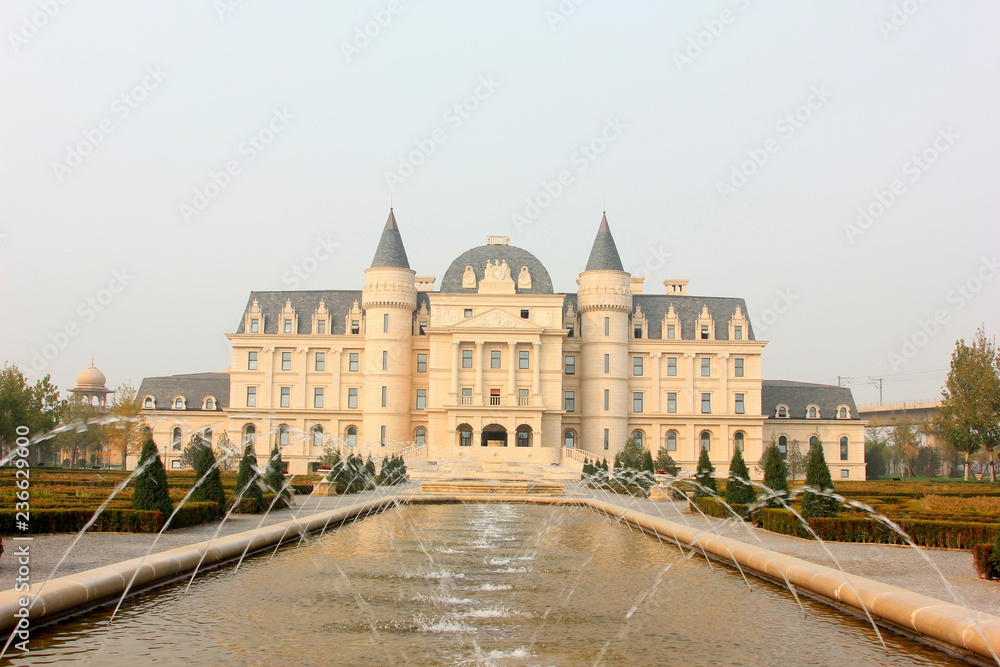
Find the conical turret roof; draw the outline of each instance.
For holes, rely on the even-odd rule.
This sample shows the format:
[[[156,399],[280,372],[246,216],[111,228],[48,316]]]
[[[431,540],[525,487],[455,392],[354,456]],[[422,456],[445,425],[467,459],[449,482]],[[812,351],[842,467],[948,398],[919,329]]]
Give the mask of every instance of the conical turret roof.
[[[392,209],[391,209],[372,262],[371,267],[391,267],[410,268],[406,254]]]
[[[587,263],[585,271],[607,270],[624,271],[623,266],[607,221],[606,214],[604,214]]]

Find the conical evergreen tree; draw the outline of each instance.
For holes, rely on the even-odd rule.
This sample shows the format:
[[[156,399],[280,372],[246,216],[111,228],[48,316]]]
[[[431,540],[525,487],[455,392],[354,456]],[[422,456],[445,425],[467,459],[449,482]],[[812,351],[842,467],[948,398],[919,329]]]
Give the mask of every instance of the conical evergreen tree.
[[[290,494],[290,490],[285,488],[284,464],[280,452],[279,448],[275,445],[272,449],[270,458],[264,470],[263,480],[269,492],[277,495],[281,495],[283,499],[287,499]],[[281,508],[280,501],[275,504],[275,508]]]
[[[749,471],[740,449],[736,447],[729,468],[729,475],[725,492],[725,500],[727,504],[752,504],[756,498],[756,493],[754,487],[748,483],[749,479]]]
[[[163,513],[165,519],[170,515],[173,509],[169,494],[166,473],[151,434],[147,434],[140,452],[139,460],[140,465],[150,462],[134,479],[134,489],[132,497],[132,508],[136,510],[158,510]]]
[[[822,491],[833,491],[832,477],[825,459],[824,448],[818,436],[812,440],[808,454],[806,478],[806,488],[813,488]],[[837,516],[839,510],[839,501],[831,497],[806,490],[802,496],[801,513],[804,518]]]
[[[365,477],[365,488],[374,488],[376,481],[376,470],[374,462],[370,454],[369,455],[364,465]]]
[[[782,492],[787,499],[788,492],[787,469],[777,444],[772,442],[764,451],[764,485],[772,492]],[[784,506],[779,498],[770,498],[766,503],[767,507],[776,508]]]
[[[652,456],[650,450],[645,450],[642,455],[641,470],[647,472],[651,474],[655,474],[655,468]]]
[[[700,454],[695,478],[698,484],[695,490],[695,498],[710,496],[714,497],[717,496],[717,489],[714,476],[714,467],[710,460],[708,449],[702,448]]]
[[[602,460],[602,466],[601,466],[604,472],[609,472],[609,466],[606,458],[605,456]]]
[[[250,510],[255,512],[259,506],[262,499],[263,493],[258,483],[260,477],[254,469],[257,465],[257,460],[253,444],[249,443],[245,447],[243,456],[240,462],[237,477],[235,489],[236,494],[242,493],[242,499],[251,498],[257,500],[257,505]],[[235,496],[233,501],[236,502]],[[248,504],[253,504],[248,501]]]
[[[201,453],[197,460],[195,471],[195,483],[205,477],[203,481],[196,487],[190,498],[191,502],[214,502],[218,504],[220,517],[226,511],[226,496],[221,477],[214,453],[210,447],[202,447]]]

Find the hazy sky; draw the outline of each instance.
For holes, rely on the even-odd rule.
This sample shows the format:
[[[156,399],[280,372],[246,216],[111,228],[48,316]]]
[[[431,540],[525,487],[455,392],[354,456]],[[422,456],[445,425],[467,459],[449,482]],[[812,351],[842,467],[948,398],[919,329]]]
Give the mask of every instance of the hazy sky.
[[[0,154],[0,356],[28,370],[42,370],[67,390],[93,355],[112,386],[144,376],[222,370],[230,364],[226,333],[235,330],[251,289],[360,289],[392,200],[412,269],[440,279],[453,258],[491,234],[506,234],[545,263],[558,291],[574,291],[605,207],[626,271],[647,276],[645,293],[662,293],[664,278],[690,278],[689,294],[744,297],[764,352],[764,378],[836,383],[838,376],[885,378],[885,401],[938,396],[956,338],[1000,331],[998,156],[1000,152],[1000,5],[992,0],[953,2],[882,1],[558,2],[264,2],[260,0],[75,2],[10,0],[2,11]],[[863,384],[853,388],[859,404],[878,400],[877,389]]]

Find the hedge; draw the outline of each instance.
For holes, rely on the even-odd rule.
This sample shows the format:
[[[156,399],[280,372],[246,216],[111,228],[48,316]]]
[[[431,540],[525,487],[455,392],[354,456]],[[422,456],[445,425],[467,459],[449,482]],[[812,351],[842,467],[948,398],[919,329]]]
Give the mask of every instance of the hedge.
[[[294,493],[298,495],[310,495],[313,491],[314,487],[314,483],[295,483],[291,485],[291,487]]]
[[[745,520],[748,515],[748,505],[744,504],[731,504],[732,510],[731,512],[721,500],[711,497],[703,497],[688,502],[693,502],[705,515],[717,518],[726,519],[733,518],[733,512],[739,515],[739,517]]]
[[[272,511],[284,509],[288,507],[288,503],[284,500],[280,500],[274,504],[272,509],[271,504],[275,497],[275,494],[264,494],[259,504],[255,498],[242,498],[234,513],[253,514],[266,512],[270,507]]]
[[[992,557],[993,543],[981,543],[972,546],[971,551],[974,558],[974,566],[979,578],[996,579],[1000,578],[1000,571],[992,561]]]
[[[163,526],[166,518],[160,511],[143,511],[120,508],[106,508],[90,528],[90,532],[112,532],[151,533],[158,532]],[[76,533],[93,517],[97,507],[69,509],[33,509],[30,514],[28,534],[54,533]],[[171,524],[170,528],[181,528],[213,521],[218,518],[218,506],[214,503],[188,503],[178,511]],[[15,510],[0,510],[0,534],[26,534],[16,528]]]

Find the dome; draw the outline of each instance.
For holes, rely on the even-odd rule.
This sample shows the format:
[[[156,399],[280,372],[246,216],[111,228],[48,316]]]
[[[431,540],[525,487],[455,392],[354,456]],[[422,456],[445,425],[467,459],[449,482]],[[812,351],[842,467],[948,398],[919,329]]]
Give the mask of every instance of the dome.
[[[440,285],[439,291],[449,293],[475,293],[478,289],[471,287],[463,287],[463,277],[467,267],[471,266],[475,274],[477,283],[484,279],[487,262],[505,262],[508,266],[518,294],[553,294],[553,288],[549,274],[540,261],[531,253],[521,248],[504,244],[489,244],[470,249],[458,256],[451,264],[445,273]],[[525,289],[517,283],[522,267],[526,267],[530,276],[531,286]]]
[[[91,365],[80,373],[77,377],[77,386],[84,387],[104,387],[106,383],[106,376],[94,366],[93,361]]]

